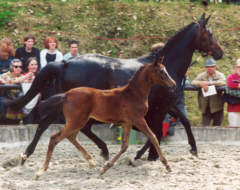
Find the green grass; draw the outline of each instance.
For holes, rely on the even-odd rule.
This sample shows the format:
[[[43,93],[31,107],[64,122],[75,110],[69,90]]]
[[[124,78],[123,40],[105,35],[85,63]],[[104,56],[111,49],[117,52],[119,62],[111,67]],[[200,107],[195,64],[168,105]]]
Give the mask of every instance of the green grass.
[[[240,30],[232,30],[233,28],[240,27],[239,6],[222,4],[211,4],[207,7],[202,6],[200,2],[191,3],[187,0],[172,1],[171,3],[165,1],[160,3],[154,0],[148,2],[125,0],[114,1],[106,0],[67,0],[64,2],[61,0],[40,0],[36,1],[26,0],[14,0],[10,1],[4,1],[11,11],[12,16],[9,16],[0,29],[0,38],[7,37],[13,39],[16,48],[22,45],[23,36],[27,33],[33,33],[37,38],[37,47],[43,49],[43,41],[46,36],[52,35],[51,32],[57,32],[54,35],[59,41],[59,49],[65,53],[68,48],[67,44],[69,40],[74,39],[80,41],[80,53],[99,53],[108,56],[124,58],[131,58],[143,55],[149,52],[152,45],[161,41],[166,42],[165,36],[169,38],[182,27],[194,21],[196,22],[204,12],[212,17],[209,21],[208,27],[212,29],[215,37],[224,48],[225,54],[222,60],[218,61],[218,69],[226,75],[233,72],[235,61],[240,55]],[[186,104],[188,115],[193,125],[200,125],[201,116],[197,104],[197,92],[186,92]],[[199,64],[195,65],[189,69],[188,75],[191,80],[199,73],[203,71],[203,66],[205,59],[201,57],[198,53],[194,53],[193,61],[199,57]],[[96,37],[110,38],[117,39],[121,38],[130,39],[139,36],[157,36],[161,38],[153,39],[149,38],[134,40],[100,40]],[[226,125],[226,112],[224,124]]]

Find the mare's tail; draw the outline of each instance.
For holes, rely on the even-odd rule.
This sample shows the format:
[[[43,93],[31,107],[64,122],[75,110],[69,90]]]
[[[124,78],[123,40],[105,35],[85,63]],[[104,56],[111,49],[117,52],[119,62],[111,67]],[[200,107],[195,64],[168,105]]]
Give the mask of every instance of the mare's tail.
[[[2,102],[5,106],[9,107],[14,110],[18,110],[25,106],[25,105],[39,93],[41,92],[48,83],[54,79],[58,79],[59,77],[60,72],[59,72],[61,68],[60,67],[60,63],[57,67],[57,64],[48,64],[48,65],[44,67],[36,77],[31,86],[31,87],[25,95],[18,98],[10,101],[0,102],[0,105]]]
[[[43,118],[53,112],[61,113],[62,111],[62,106],[64,102],[66,99],[66,94],[64,93],[59,93],[61,94],[57,94],[50,97],[45,100],[41,101],[41,103],[39,105],[39,112],[42,118]]]

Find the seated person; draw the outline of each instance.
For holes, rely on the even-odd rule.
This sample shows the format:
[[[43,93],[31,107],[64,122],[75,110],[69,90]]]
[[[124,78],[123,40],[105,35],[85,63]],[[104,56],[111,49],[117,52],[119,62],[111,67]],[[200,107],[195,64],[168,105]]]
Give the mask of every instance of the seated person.
[[[39,68],[37,60],[35,57],[30,57],[26,62],[25,67],[26,65],[26,72],[22,75],[27,75],[28,73],[32,73],[32,77],[27,78],[21,83],[22,91],[23,89],[23,94],[26,94],[29,89],[30,88],[32,83],[39,71]],[[37,94],[23,109],[23,111],[26,116],[23,120],[23,123],[26,124],[38,123],[39,116],[38,115],[38,111],[36,106],[40,99],[40,94]]]
[[[1,75],[1,79],[4,84],[18,84],[32,77],[32,74],[30,73],[23,76],[22,77],[21,71],[22,73],[22,62],[18,59],[13,59],[10,64],[10,67],[9,71]],[[16,112],[8,108],[7,107],[6,116],[5,114],[6,119],[4,123],[9,124],[18,124],[23,118],[23,114],[22,110]],[[6,98],[10,99],[14,99],[18,97],[21,92],[21,90],[19,89],[11,89],[7,91]]]

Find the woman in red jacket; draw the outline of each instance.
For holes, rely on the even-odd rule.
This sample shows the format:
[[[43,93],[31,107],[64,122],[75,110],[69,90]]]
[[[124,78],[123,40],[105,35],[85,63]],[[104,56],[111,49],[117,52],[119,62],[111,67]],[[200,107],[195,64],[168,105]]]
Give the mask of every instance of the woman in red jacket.
[[[228,116],[229,126],[234,127],[240,126],[240,103],[236,103],[238,104],[228,104],[227,110],[228,112]],[[230,75],[229,76],[227,80],[227,85],[230,89],[235,91],[235,93],[240,95],[240,59],[237,59],[236,66],[236,72]]]

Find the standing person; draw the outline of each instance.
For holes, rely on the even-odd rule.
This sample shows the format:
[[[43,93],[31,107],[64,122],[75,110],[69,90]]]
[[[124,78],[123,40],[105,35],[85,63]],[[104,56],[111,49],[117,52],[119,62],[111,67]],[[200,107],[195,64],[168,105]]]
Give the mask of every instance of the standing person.
[[[31,34],[28,34],[24,36],[24,46],[17,49],[16,52],[16,58],[20,59],[22,61],[23,65],[23,71],[26,71],[26,63],[29,57],[35,57],[37,59],[38,65],[40,62],[40,53],[39,49],[35,48],[34,46],[36,43],[35,37]]]
[[[11,62],[14,58],[15,54],[15,52],[14,48],[13,43],[10,39],[6,38],[5,38],[0,41],[0,74],[4,73],[8,71],[9,71],[9,67]]]
[[[45,44],[45,49],[43,49],[40,53],[40,61],[41,69],[51,62],[57,61],[61,61],[63,60],[63,56],[61,52],[58,49],[57,51],[58,44],[57,39],[54,37],[46,37],[45,39],[44,46]],[[46,85],[42,91],[42,99],[45,99],[55,94],[55,88],[54,90],[55,81],[51,81]]]
[[[67,53],[63,56],[63,60],[67,61],[68,60],[80,55],[78,52],[78,48],[79,44],[77,41],[73,40],[74,41],[70,41],[69,44],[69,52]]]
[[[39,71],[39,68],[37,60],[35,57],[31,57],[27,60],[26,65],[26,72],[22,75],[27,75],[28,73],[32,73],[32,77],[30,78],[28,78],[21,83],[22,89],[24,94],[26,94],[29,89],[30,88],[32,83]],[[40,99],[40,94],[38,94],[23,108],[24,114],[27,115],[23,120],[23,122],[24,124],[37,123],[38,117],[39,119],[37,107],[36,106]]]
[[[57,49],[58,45],[57,39],[54,37],[46,37],[45,39],[44,46],[45,44],[45,49],[43,49],[40,53],[40,61],[41,69],[46,66],[49,62],[61,61],[63,60],[63,56],[61,52]]]
[[[240,98],[240,59],[237,59],[236,64],[236,69],[235,73],[232,74],[228,76],[227,83],[227,87],[231,90],[226,89],[226,92],[236,97]],[[229,126],[234,127],[240,126],[240,103],[230,104],[229,102],[227,108],[228,114],[228,118]]]
[[[4,84],[18,84],[26,80],[29,80],[29,78],[32,78],[32,73],[29,73],[23,76],[21,73],[22,73],[22,64],[21,60],[17,59],[13,59],[10,64],[10,67],[9,71],[1,75],[1,78]],[[6,119],[4,123],[7,124],[18,124],[23,118],[23,114],[22,110],[16,112],[8,108],[5,115]],[[8,89],[6,96],[10,99],[16,99],[19,95],[21,92],[21,90],[19,89],[10,89],[9,91]]]
[[[224,102],[222,94],[218,93],[217,93],[213,95],[204,97],[202,92],[200,91],[199,90],[198,96],[198,100],[199,108],[202,113],[202,125],[205,126],[209,126],[212,119],[213,121],[213,126],[220,126],[222,122],[223,116],[223,108]],[[226,83],[226,79],[223,73],[217,71],[216,62],[214,59],[211,58],[206,60],[205,65],[205,72],[199,74],[191,83],[193,86],[200,87],[205,91],[203,92],[208,92],[209,88],[209,86],[224,86]]]

